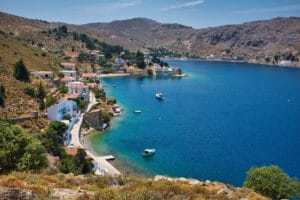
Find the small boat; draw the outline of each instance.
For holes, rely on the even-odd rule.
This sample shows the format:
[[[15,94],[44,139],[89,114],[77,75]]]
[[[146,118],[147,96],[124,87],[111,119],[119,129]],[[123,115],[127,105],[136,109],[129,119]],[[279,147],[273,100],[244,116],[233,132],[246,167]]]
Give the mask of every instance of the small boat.
[[[116,85],[112,85],[112,87],[118,87]]]
[[[143,154],[141,154],[145,157],[151,156],[155,154],[155,149],[145,149]]]
[[[139,114],[143,111],[139,110],[134,110],[133,113],[135,114]]]
[[[163,94],[161,93],[156,93],[155,95],[157,99],[162,100],[164,100]]]

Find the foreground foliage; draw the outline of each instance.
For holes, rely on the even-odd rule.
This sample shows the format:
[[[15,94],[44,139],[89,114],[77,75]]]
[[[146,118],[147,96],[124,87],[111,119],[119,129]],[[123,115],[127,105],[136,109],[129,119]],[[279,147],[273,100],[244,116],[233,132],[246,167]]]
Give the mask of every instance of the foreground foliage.
[[[283,172],[279,167],[275,166],[262,166],[264,167],[252,168],[248,171],[246,180],[243,186],[254,189],[257,192],[261,194],[272,198],[273,199],[282,199],[300,197],[300,182],[293,179]]]
[[[31,136],[26,133],[21,127],[14,125],[8,124],[10,123],[0,121],[0,172],[5,172],[18,169],[23,170],[28,170],[37,171],[47,166],[47,162],[46,151],[42,144]]]
[[[199,200],[204,199],[229,200],[238,200],[246,197],[249,200],[266,200],[268,199],[248,189],[242,188],[235,188],[218,182],[206,183],[190,184],[186,181],[174,181],[162,180],[154,181],[153,179],[149,179],[134,177],[127,177],[123,176],[115,177],[108,177],[92,175],[78,176],[60,174],[50,175],[46,173],[36,174],[14,172],[6,176],[0,176],[0,187],[20,188],[32,191],[35,195],[35,199],[56,199],[57,196],[64,199],[88,199],[111,200],[131,200],[142,199],[147,200],[184,199],[195,199]],[[74,194],[75,192],[75,196],[69,197]]]

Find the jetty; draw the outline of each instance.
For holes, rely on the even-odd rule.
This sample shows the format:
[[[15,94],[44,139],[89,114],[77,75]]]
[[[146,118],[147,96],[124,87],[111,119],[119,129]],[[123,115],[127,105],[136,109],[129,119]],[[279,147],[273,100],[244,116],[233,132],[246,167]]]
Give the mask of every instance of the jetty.
[[[117,175],[121,175],[121,173],[110,163],[108,162],[115,159],[112,155],[104,156],[98,156],[91,150],[86,148],[80,141],[80,130],[83,120],[83,114],[85,113],[81,113],[77,121],[74,125],[71,131],[72,139],[72,144],[76,147],[84,149],[87,155],[93,159],[96,167],[95,174],[102,175],[110,175],[114,176]],[[95,96],[92,92],[90,92],[89,97],[89,103],[87,107],[87,111],[89,111],[97,102]]]

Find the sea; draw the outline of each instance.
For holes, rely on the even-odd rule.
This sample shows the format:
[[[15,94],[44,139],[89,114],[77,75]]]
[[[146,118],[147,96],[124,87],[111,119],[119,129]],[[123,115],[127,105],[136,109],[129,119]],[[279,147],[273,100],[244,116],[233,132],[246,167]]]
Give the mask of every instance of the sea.
[[[252,167],[267,165],[276,165],[292,177],[300,179],[300,69],[243,63],[223,62],[192,60],[168,60],[169,64],[180,67],[189,76],[180,78],[124,77],[104,78],[100,79],[106,87],[107,96],[116,98],[118,104],[124,108],[123,116],[113,119],[110,127],[105,132],[90,136],[90,143],[98,155],[114,155],[120,164],[131,170],[147,176],[162,175],[191,178],[202,180],[218,181],[237,186],[242,186],[248,170]],[[157,151],[154,156],[146,158],[141,155],[145,148],[153,148]],[[162,92],[166,100],[160,101],[155,98],[155,92]],[[141,110],[141,114],[135,114],[133,110]]]

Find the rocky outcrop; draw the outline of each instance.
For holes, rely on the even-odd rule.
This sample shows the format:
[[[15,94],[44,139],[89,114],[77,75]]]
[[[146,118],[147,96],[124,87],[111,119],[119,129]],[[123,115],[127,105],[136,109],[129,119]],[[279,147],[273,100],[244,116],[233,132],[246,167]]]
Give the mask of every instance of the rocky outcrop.
[[[32,191],[28,190],[21,189],[17,188],[0,188],[0,200],[29,200],[34,198]]]

